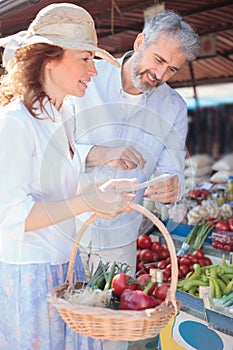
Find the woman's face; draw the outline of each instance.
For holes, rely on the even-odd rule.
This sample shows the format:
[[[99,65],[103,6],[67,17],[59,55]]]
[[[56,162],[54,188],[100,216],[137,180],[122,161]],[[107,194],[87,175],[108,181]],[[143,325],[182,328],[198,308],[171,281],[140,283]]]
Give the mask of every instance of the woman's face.
[[[66,49],[61,60],[54,60],[52,59],[47,62],[45,68],[45,89],[50,98],[57,100],[63,100],[66,95],[72,95],[82,97],[85,93],[87,87],[87,83],[90,82],[92,76],[98,75],[93,61],[94,57],[94,53],[89,51],[83,51],[68,49]]]

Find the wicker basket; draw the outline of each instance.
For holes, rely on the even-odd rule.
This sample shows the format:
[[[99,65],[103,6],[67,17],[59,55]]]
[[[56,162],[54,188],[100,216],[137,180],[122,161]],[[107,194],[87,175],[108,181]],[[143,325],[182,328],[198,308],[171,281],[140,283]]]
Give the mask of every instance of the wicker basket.
[[[122,310],[115,310],[107,308],[97,307],[92,307],[84,305],[75,305],[70,303],[63,298],[64,293],[69,287],[74,285],[77,288],[81,288],[84,283],[78,282],[74,283],[74,264],[80,240],[83,234],[89,225],[96,220],[97,216],[93,215],[83,226],[80,231],[72,250],[69,265],[66,282],[55,287],[48,295],[48,299],[59,312],[64,321],[77,333],[95,338],[114,340],[121,340],[132,341],[151,338],[156,336],[168,323],[171,317],[177,313],[181,305],[175,298],[178,275],[178,269],[176,255],[176,251],[171,237],[163,223],[153,214],[143,207],[137,204],[130,204],[131,208],[141,213],[150,219],[157,227],[164,236],[170,253],[172,266],[171,279],[171,285],[165,302],[155,308],[140,311]]]

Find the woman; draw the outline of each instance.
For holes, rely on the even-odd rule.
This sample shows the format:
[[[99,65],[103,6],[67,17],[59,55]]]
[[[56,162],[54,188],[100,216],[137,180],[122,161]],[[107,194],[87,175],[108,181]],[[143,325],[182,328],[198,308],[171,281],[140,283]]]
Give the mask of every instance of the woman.
[[[0,40],[0,45],[5,47],[4,58],[6,66],[6,73],[1,80],[1,92],[0,141],[2,146],[0,153],[0,282],[0,307],[1,311],[0,330],[0,349],[30,350],[34,349],[47,350],[74,350],[101,349],[101,342],[75,334],[64,323],[55,309],[46,300],[48,291],[65,281],[70,253],[76,233],[74,217],[86,211],[94,211],[98,216],[110,219],[127,208],[134,196],[127,194],[116,196],[115,186],[126,185],[121,181],[114,183],[111,188],[107,187],[104,191],[94,184],[78,189],[78,177],[81,161],[75,147],[72,122],[62,105],[66,95],[83,96],[91,77],[97,74],[93,61],[94,54],[99,56],[115,64],[114,57],[97,47],[96,35],[92,18],[84,9],[72,4],[51,4],[40,11],[25,33]],[[79,255],[75,267],[75,279],[84,280],[85,276]]]

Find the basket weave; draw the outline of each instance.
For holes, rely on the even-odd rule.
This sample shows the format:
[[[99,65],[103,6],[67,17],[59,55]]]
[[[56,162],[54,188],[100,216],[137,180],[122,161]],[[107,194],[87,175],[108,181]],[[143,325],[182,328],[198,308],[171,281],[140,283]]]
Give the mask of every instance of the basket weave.
[[[131,208],[141,213],[150,219],[157,227],[163,235],[166,241],[170,253],[172,269],[171,274],[171,283],[166,300],[160,305],[155,308],[140,311],[122,310],[115,310],[107,308],[86,306],[87,305],[76,305],[70,303],[63,298],[64,294],[71,285],[78,289],[83,286],[83,282],[78,282],[74,283],[74,264],[80,240],[83,234],[89,225],[96,220],[97,216],[94,215],[88,219],[81,229],[78,235],[72,250],[69,264],[66,282],[55,287],[52,291],[48,293],[48,299],[58,311],[65,322],[76,332],[89,337],[113,340],[121,340],[132,341],[151,338],[156,336],[168,323],[171,317],[176,314],[181,305],[176,299],[175,295],[178,277],[178,269],[176,255],[176,251],[171,237],[163,223],[154,215],[145,208],[137,204],[130,204]]]

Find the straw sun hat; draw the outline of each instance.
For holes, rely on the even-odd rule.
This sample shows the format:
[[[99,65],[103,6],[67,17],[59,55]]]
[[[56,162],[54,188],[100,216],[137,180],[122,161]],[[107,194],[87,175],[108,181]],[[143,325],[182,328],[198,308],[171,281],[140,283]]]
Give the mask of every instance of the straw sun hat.
[[[102,58],[111,63],[119,67],[119,64],[111,54],[97,46],[97,38],[94,21],[91,15],[83,8],[71,3],[55,3],[47,6],[40,11],[29,26],[27,31],[23,31],[11,36],[0,39],[0,46],[6,47],[3,54],[3,65],[5,65],[14,55],[17,49],[38,43],[44,43],[69,49],[84,50],[95,52],[95,56]]]

